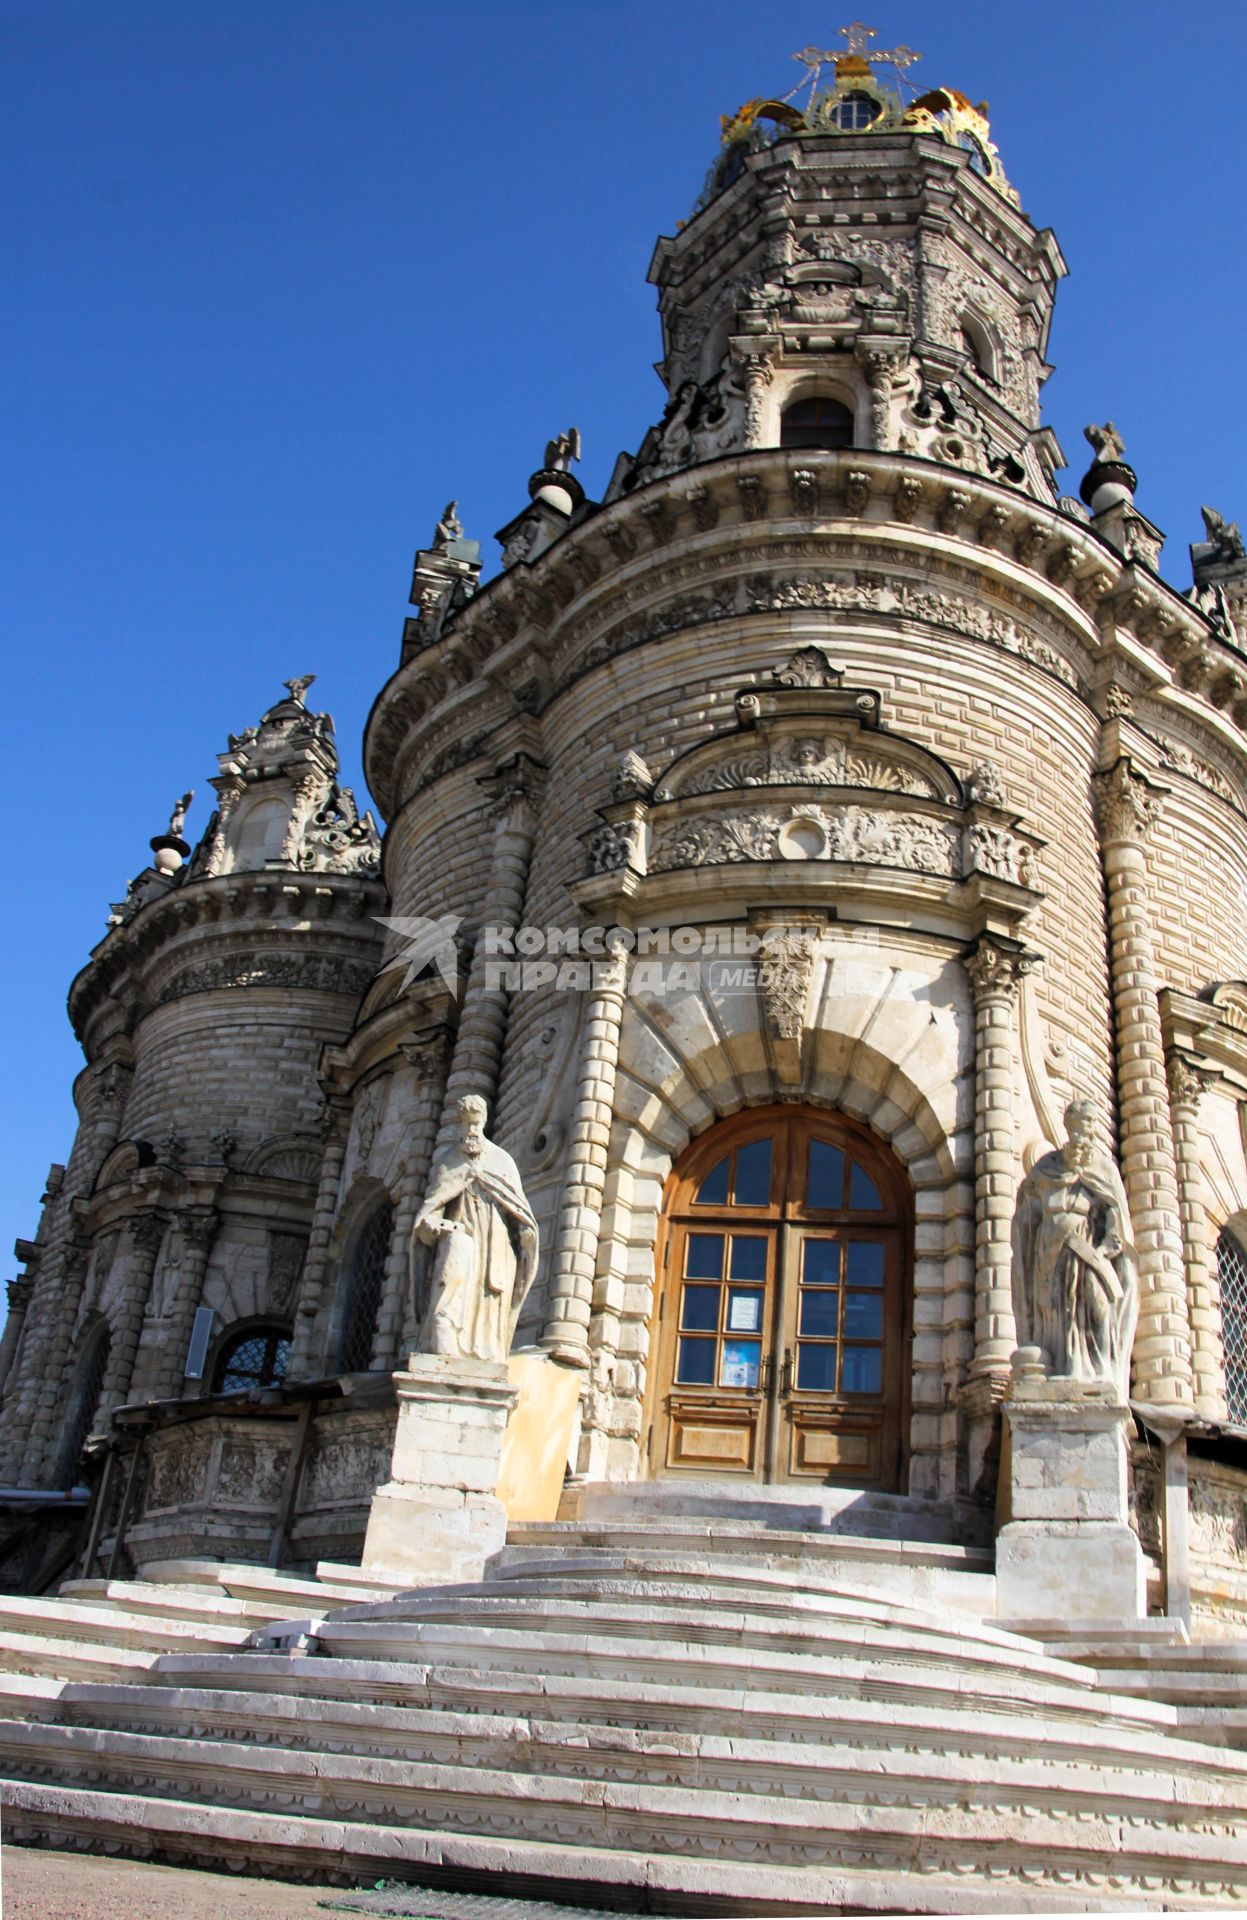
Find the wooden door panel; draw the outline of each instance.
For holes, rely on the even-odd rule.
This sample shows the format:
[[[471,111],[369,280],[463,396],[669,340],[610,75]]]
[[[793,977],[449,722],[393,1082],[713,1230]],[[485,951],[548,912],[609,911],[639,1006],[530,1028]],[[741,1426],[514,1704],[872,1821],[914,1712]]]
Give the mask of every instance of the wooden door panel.
[[[698,1470],[701,1474],[737,1472],[753,1476],[758,1460],[759,1403],[755,1402],[716,1403],[681,1400],[672,1395],[668,1408],[666,1465],[669,1470]]]

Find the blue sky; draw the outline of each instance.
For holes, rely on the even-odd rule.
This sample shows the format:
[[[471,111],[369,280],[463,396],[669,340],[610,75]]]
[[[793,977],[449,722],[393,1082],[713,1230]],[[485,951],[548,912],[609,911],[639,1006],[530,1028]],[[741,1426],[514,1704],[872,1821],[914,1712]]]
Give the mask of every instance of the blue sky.
[[[298,673],[318,673],[312,699],[335,713],[348,778],[359,784],[359,736],[372,696],[396,664],[411,559],[449,496],[494,563],[492,533],[518,510],[547,438],[574,421],[585,436],[584,484],[594,495],[661,408],[654,293],[644,279],[654,240],[688,213],[718,144],[718,114],[795,83],[794,48],[833,41],[846,13],[779,0],[572,5],[287,4],[0,3],[5,363],[2,428],[14,478],[0,533],[9,760],[3,1010],[9,1102],[0,1157],[0,1276],[14,1235],[33,1233],[44,1174],[72,1144],[71,1080],[82,1062],[64,1016],[65,991],[183,788],[196,789],[190,828],[206,820],[215,753]],[[1247,11],[1238,5],[898,3],[868,20],[927,56],[913,77],[987,99],[1005,164],[1036,224],[1054,227],[1072,271],[1059,300],[1046,409],[1079,478],[1085,421],[1114,418],[1141,478],[1139,503],[1170,535],[1163,570],[1184,587],[1201,501],[1247,519],[1242,323],[1244,305],[1242,75],[1247,63]]]

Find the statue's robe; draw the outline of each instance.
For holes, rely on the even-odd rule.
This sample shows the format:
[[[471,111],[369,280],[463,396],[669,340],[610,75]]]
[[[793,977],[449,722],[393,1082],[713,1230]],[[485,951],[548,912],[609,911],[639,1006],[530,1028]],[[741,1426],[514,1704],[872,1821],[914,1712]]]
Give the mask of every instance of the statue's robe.
[[[438,1239],[424,1344],[427,1350],[501,1362],[507,1358],[521,1307],[535,1274],[538,1250],[538,1225],[527,1203],[513,1158],[493,1143],[483,1139],[478,1153],[468,1154],[458,1142],[437,1165],[414,1232],[426,1240],[441,1219],[451,1221],[454,1231]]]
[[[1119,1171],[1109,1155],[1094,1151],[1077,1171],[1069,1167],[1063,1149],[1042,1156],[1020,1187],[1012,1232],[1012,1285],[1018,1344],[1043,1348],[1054,1376],[1109,1380],[1128,1396],[1130,1357],[1138,1311],[1138,1276],[1126,1195]]]

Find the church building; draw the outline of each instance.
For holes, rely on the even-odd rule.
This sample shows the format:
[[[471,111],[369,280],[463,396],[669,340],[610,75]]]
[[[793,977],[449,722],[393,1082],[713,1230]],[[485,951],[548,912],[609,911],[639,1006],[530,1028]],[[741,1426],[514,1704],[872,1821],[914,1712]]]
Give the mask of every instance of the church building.
[[[981,104],[904,80],[917,57],[854,25],[838,50],[807,49],[801,86],[730,115],[701,198],[654,254],[667,406],[594,501],[578,481],[579,432],[552,437],[489,577],[452,501],[416,561],[400,652],[366,725],[365,772],[384,830],[340,783],[333,724],[303,673],[220,753],[212,817],[192,845],[181,800],[69,992],[84,1057],[70,1157],[52,1170],[0,1346],[0,1667],[6,1838],[304,1875],[533,1889],[670,1912],[1062,1911],[1234,1905],[1247,1882],[1247,556],[1238,527],[1209,506],[1186,590],[1169,585],[1118,427],[1091,424],[1077,493],[1040,405],[1061,247],[1023,212]]]

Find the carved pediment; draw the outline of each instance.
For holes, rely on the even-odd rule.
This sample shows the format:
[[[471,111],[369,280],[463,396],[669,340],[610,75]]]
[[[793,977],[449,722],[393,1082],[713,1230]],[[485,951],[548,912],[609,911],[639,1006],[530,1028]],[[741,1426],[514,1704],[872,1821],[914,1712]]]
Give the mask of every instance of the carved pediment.
[[[154,1149],[147,1141],[136,1139],[121,1142],[108,1154],[101,1166],[92,1191],[98,1192],[109,1186],[131,1178],[142,1169],[154,1165],[156,1157]]]
[[[842,686],[842,676],[816,647],[797,652],[785,668],[776,671],[773,688],[747,689],[737,696],[738,725],[689,750],[672,764],[654,796],[661,802],[709,793],[755,787],[834,788],[907,795],[957,806],[964,805],[963,789],[950,768],[927,748],[881,727],[879,697],[873,690]]]
[[[1236,1032],[1247,1034],[1247,981],[1231,981],[1218,984],[1212,989],[1208,997],[1220,1016],[1222,1024]]]
[[[817,647],[807,646],[769,679],[736,695],[737,724],[692,747],[673,762],[647,802],[642,794],[604,808],[585,837],[588,875],[595,880],[617,875],[632,894],[649,877],[702,868],[785,863],[879,869],[954,884],[965,882],[1037,892],[1039,840],[1021,830],[991,769],[980,767],[963,783],[946,763],[924,746],[885,728],[877,691],[843,685],[843,676]],[[1011,911],[1027,912],[1027,903],[1004,891]]]

